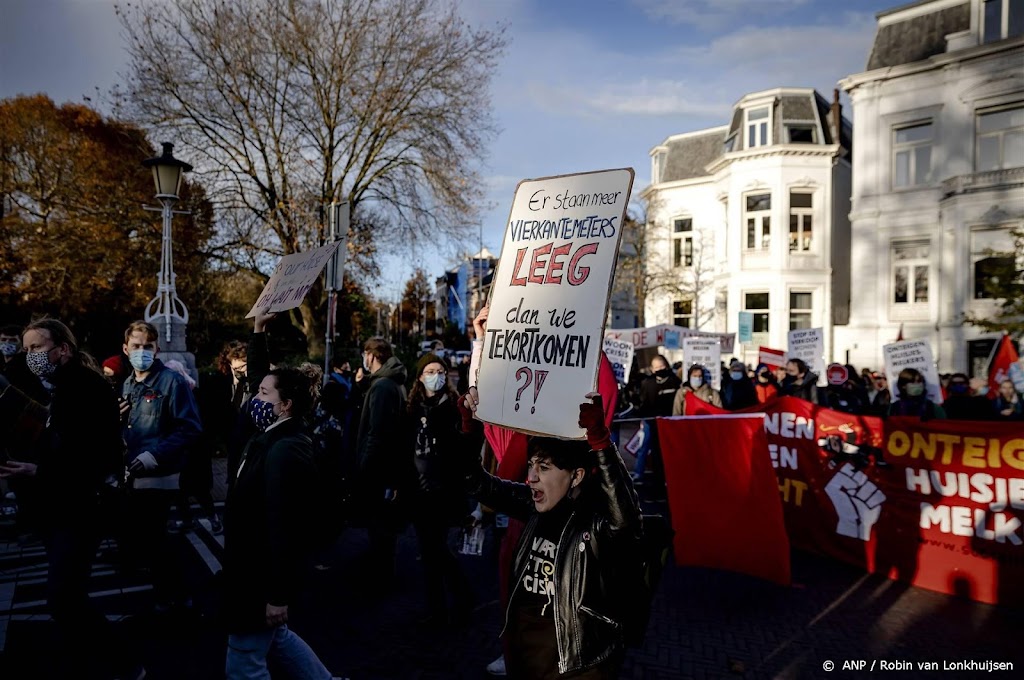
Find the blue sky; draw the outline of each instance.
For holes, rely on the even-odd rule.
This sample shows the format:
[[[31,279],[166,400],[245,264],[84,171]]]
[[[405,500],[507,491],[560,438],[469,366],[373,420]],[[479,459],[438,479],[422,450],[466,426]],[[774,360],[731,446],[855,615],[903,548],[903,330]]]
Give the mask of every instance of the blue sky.
[[[462,13],[468,22],[481,25],[506,24],[510,42],[492,87],[494,115],[501,132],[483,163],[489,206],[481,213],[484,244],[497,255],[516,183],[521,179],[617,167],[635,168],[634,195],[650,181],[649,149],[669,135],[727,123],[731,106],[746,93],[781,86],[815,87],[829,99],[838,79],[864,70],[874,34],[876,13],[905,3],[888,0],[461,0]],[[77,101],[114,86],[124,65],[123,47],[111,0],[5,0],[0,32],[0,97],[43,91],[57,101]],[[441,274],[457,250],[476,250],[476,238],[469,244],[449,244],[434,251],[387,259],[380,284],[385,296],[396,296],[415,265],[424,267],[430,277]]]

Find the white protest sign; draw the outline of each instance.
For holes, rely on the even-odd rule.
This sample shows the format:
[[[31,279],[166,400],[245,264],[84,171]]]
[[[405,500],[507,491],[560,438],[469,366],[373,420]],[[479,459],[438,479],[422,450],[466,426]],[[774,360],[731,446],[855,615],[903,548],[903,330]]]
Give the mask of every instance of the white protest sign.
[[[610,170],[522,181],[517,187],[504,236],[502,252],[494,278],[478,384],[481,399],[476,414],[481,420],[524,432],[574,439],[584,439],[585,433],[578,425],[577,405],[596,388],[611,282],[634,175],[633,169]]]
[[[690,367],[695,363],[703,365],[711,374],[711,387],[718,391],[721,387],[721,347],[718,339],[710,339],[689,337],[683,340],[683,360],[684,380],[684,385],[689,378],[688,373]]]
[[[822,328],[792,330],[788,331],[788,344],[787,359],[797,358],[803,360],[808,366],[810,371],[816,374],[819,384],[824,384],[825,373],[824,352],[824,340]]]
[[[897,386],[897,379],[900,372],[906,368],[914,368],[922,374],[927,384],[927,397],[933,402],[940,405],[943,401],[937,369],[934,361],[931,347],[927,340],[908,340],[884,345],[883,350],[886,376],[890,387],[892,401],[897,401],[899,397]]]
[[[716,338],[720,341],[722,351],[727,354],[734,352],[735,338],[735,333],[716,333],[699,331],[669,324],[661,324],[654,326],[642,328],[620,329],[609,329],[605,331],[606,337],[628,340],[633,343],[635,349],[642,349],[659,347],[672,348],[678,348],[678,343],[681,338],[692,337],[711,339]]]
[[[605,336],[603,343],[603,349],[612,366],[617,382],[625,385],[628,381],[633,361],[635,351],[632,343],[626,340],[621,340]]]
[[[309,251],[284,256],[278,264],[253,307],[245,317],[254,317],[259,309],[265,312],[278,312],[288,310],[299,306],[325,265],[338,247],[340,242],[334,242]]]

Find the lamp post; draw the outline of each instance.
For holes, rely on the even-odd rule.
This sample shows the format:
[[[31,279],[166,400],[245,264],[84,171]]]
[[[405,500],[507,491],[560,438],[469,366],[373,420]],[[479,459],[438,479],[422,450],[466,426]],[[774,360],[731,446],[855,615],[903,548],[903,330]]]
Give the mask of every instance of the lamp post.
[[[188,310],[176,292],[173,262],[172,229],[172,218],[174,214],[190,214],[189,211],[174,210],[183,174],[192,170],[191,165],[173,157],[173,144],[164,142],[162,156],[145,159],[142,164],[152,170],[156,191],[156,198],[162,204],[160,208],[145,206],[146,210],[162,213],[162,235],[161,266],[158,278],[157,295],[146,305],[143,318],[157,326],[162,336],[161,349],[166,358],[177,358],[183,362],[192,374],[196,377],[194,357],[186,351],[185,330],[189,317]]]

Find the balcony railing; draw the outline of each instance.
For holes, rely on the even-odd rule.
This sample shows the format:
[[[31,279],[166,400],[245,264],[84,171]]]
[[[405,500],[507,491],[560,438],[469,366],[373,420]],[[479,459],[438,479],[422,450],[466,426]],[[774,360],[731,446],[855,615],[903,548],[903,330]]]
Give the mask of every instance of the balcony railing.
[[[947,197],[960,194],[977,192],[992,189],[1001,189],[1024,185],[1024,167],[1017,167],[957,176],[945,180],[942,184],[943,197]]]

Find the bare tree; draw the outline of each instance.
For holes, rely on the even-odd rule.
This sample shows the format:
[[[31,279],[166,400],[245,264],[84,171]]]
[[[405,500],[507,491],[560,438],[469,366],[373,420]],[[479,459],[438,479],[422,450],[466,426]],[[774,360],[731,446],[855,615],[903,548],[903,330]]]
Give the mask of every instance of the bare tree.
[[[318,246],[325,234],[318,208],[333,201],[348,201],[353,211],[350,259],[370,272],[377,250],[413,246],[426,235],[432,240],[462,237],[484,198],[477,168],[494,133],[488,89],[505,41],[502,30],[471,29],[460,20],[455,4],[446,0],[149,0],[117,9],[127,37],[130,62],[124,91],[115,98],[133,120],[179,144],[207,187],[221,217],[220,249],[209,253],[232,265],[265,272],[280,256]],[[310,340],[323,324],[317,313],[323,291],[313,290],[301,309],[303,328]]]
[[[674,301],[690,301],[694,328],[699,329],[715,316],[714,305],[704,305],[704,299],[713,286],[714,268],[713,235],[707,227],[700,227],[692,233],[691,250],[676,262],[670,231],[671,226],[658,220],[661,204],[658,198],[647,198],[632,208],[626,219],[617,263],[613,293],[635,301],[641,325],[645,325],[644,312],[647,301],[652,296]]]

